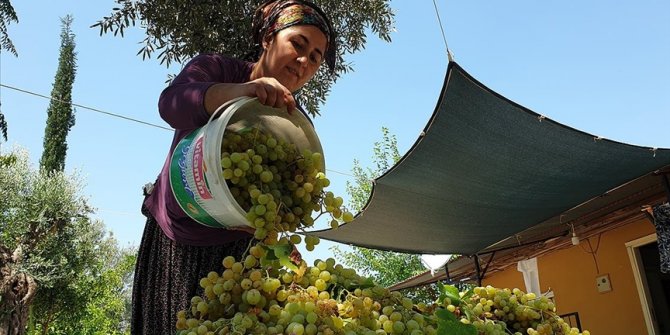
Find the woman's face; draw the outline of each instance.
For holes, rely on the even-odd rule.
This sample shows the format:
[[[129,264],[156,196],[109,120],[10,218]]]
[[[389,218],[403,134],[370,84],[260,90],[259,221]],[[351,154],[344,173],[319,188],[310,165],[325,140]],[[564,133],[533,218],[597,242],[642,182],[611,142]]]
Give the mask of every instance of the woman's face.
[[[296,25],[281,30],[264,42],[264,52],[259,62],[262,70],[262,76],[273,77],[293,93],[304,85],[314,76],[322,62],[326,50],[327,42],[325,34],[317,27],[310,25]]]

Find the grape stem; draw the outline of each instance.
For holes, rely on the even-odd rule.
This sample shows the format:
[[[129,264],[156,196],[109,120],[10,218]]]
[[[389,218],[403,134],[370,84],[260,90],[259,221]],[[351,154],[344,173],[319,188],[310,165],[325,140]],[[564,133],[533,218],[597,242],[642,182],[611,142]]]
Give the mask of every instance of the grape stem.
[[[248,252],[249,252],[252,245],[255,241],[255,239],[254,238],[250,239],[250,240],[246,249],[243,253],[241,257],[243,260],[246,257]]]
[[[301,156],[297,156],[295,160],[294,160],[285,166],[287,166],[287,168],[298,163],[299,160],[305,160],[305,157],[300,155]]]
[[[259,121],[254,127],[256,131],[255,132],[253,142],[254,147],[255,147],[257,138],[260,131],[260,126],[259,128],[260,123]]]

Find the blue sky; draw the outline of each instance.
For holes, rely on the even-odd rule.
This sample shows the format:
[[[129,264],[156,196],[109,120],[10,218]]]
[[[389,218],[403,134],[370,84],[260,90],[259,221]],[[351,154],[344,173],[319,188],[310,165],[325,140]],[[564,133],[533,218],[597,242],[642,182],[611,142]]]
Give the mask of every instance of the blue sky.
[[[670,2],[660,0],[622,1],[470,1],[436,1],[448,43],[457,63],[482,83],[505,97],[553,120],[595,135],[622,142],[651,147],[670,148],[668,125],[670,104]],[[370,167],[374,141],[381,140],[381,127],[387,127],[397,136],[400,153],[406,153],[425,126],[436,104],[448,63],[446,52],[432,0],[391,1],[396,14],[396,29],[389,44],[369,35],[366,50],[347,58],[356,70],[338,81],[314,123],[323,146],[333,192],[346,198],[345,186],[351,170],[355,158]],[[60,40],[60,16],[74,15],[73,31],[76,35],[78,72],[73,90],[73,103],[165,126],[155,107],[168,75],[178,72],[178,68],[167,68],[154,59],[144,61],[137,55],[143,35],[139,29],[128,30],[124,38],[103,35],[89,26],[112,11],[113,1],[78,1],[70,0],[38,2],[14,0],[13,4],[21,22],[9,25],[9,33],[19,53],[18,58],[4,52],[0,56],[0,83],[45,95],[50,94],[57,65]],[[68,138],[67,171],[80,171],[86,185],[83,192],[97,210],[96,216],[104,221],[122,245],[139,244],[145,220],[139,212],[142,185],[155,179],[165,159],[172,136],[171,132],[77,108],[75,125]],[[9,141],[1,144],[3,153],[16,144],[29,149],[33,163],[37,165],[41,152],[48,100],[2,87],[0,91],[1,107],[9,126]],[[311,257],[327,257],[330,243],[323,243]]]

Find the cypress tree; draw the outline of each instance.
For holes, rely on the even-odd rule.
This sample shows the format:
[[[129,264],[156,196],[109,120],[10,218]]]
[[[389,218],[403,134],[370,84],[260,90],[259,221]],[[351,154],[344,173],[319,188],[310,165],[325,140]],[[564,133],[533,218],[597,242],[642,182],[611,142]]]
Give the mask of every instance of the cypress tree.
[[[44,137],[44,149],[40,162],[40,167],[48,171],[63,171],[64,169],[67,147],[66,138],[71,128],[75,123],[74,110],[72,106],[72,99],[71,95],[76,71],[76,59],[74,35],[71,30],[72,17],[69,15],[61,19],[62,25],[59,63],[51,94],[52,99],[47,110],[47,122]]]
[[[0,134],[5,141],[7,140],[7,124],[3,114],[0,111]]]

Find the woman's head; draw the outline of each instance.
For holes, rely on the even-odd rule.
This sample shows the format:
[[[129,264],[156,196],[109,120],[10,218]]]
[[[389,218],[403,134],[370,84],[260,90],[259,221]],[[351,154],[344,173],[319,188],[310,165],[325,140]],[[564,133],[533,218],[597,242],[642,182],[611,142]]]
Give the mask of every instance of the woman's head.
[[[260,6],[256,12],[253,20],[254,40],[263,50],[258,64],[261,75],[274,77],[292,91],[297,90],[313,77],[321,63],[325,62],[333,72],[335,67],[336,51],[335,33],[326,15],[317,7],[311,3],[300,0],[271,0]]]

